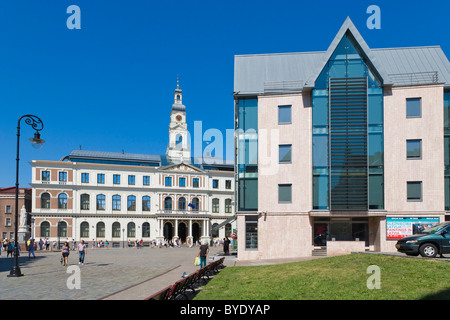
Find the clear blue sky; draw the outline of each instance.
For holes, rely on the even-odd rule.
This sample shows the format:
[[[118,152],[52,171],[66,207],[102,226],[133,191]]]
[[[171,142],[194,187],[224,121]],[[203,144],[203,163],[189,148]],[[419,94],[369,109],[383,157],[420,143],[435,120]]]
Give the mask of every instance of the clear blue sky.
[[[187,111],[188,128],[193,129],[193,121],[202,121],[203,132],[212,127],[223,131],[233,128],[233,55],[240,54],[315,51],[325,51],[348,15],[371,48],[440,45],[450,57],[450,1],[365,1],[321,1],[173,0],[40,0],[2,1],[0,5],[0,137],[1,146],[0,167],[0,187],[13,186],[15,181],[16,127],[19,116],[29,113],[37,115],[44,121],[45,127],[41,134],[46,143],[40,151],[33,150],[27,139],[33,135],[33,129],[22,122],[20,187],[28,187],[31,180],[31,169],[28,163],[31,159],[58,160],[80,146],[86,150],[158,154],[164,154],[168,141],[169,116],[178,73]],[[369,30],[366,26],[368,6],[375,4],[381,8],[381,30]],[[71,5],[78,5],[81,10],[81,30],[68,30],[66,8]]]

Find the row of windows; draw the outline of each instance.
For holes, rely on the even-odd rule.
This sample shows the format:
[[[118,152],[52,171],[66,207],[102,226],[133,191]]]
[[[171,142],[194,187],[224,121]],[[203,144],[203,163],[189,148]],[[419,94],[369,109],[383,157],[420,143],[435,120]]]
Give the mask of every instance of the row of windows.
[[[177,204],[177,210],[187,210],[188,206],[194,211],[199,211],[200,203],[199,199],[194,197],[189,205],[184,197],[179,197]],[[80,197],[80,206],[81,210],[90,210],[90,205],[91,203],[89,194],[82,194]],[[96,210],[106,210],[106,196],[102,194],[96,195]],[[112,195],[112,210],[122,210],[122,197],[119,195]],[[43,193],[41,196],[41,209],[50,209],[51,206],[50,201],[50,193]],[[136,196],[132,195],[127,196],[127,211],[136,211]],[[58,195],[58,209],[67,209],[67,194],[63,193]],[[148,196],[142,196],[142,211],[150,211],[151,205],[151,198]],[[166,197],[164,200],[164,210],[169,211],[173,210],[173,201],[171,197]],[[212,200],[212,213],[219,213],[220,201],[217,197]],[[232,199],[225,199],[225,213],[232,213]]]
[[[422,201],[422,181],[407,181],[407,201]],[[278,184],[278,203],[292,203],[292,184]]]
[[[50,237],[50,223],[47,221],[43,221],[40,226],[40,238],[46,238]],[[90,231],[88,222],[82,222],[80,226],[80,238],[90,238]],[[58,236],[63,238],[68,236],[67,229],[67,223],[64,221],[60,221],[58,224]],[[132,238],[136,237],[136,224],[133,222],[128,222],[126,233],[127,237]],[[119,222],[114,222],[111,227],[112,227],[112,238],[121,238],[121,226]],[[96,225],[96,237],[101,238],[105,237],[105,222],[98,222]],[[150,237],[150,225],[147,221],[142,224],[142,237],[145,238]]]
[[[42,171],[41,175],[42,181],[46,182],[50,181],[50,171]],[[81,183],[89,183],[90,179],[90,173],[81,173]],[[99,173],[97,175],[97,184],[105,184],[105,174]],[[121,174],[113,174],[113,184],[117,185],[121,183]],[[59,182],[67,182],[67,172],[59,172]],[[128,175],[128,185],[136,185],[136,175]],[[178,187],[186,187],[186,177],[180,177],[178,181]],[[145,186],[150,186],[150,176],[143,176],[142,184]],[[165,186],[171,187],[173,183],[173,177],[165,177]],[[195,188],[199,188],[199,178],[192,178],[192,186]],[[225,180],[225,189],[231,189],[232,184],[232,180]],[[219,179],[215,179],[212,181],[214,190],[219,188]]]
[[[412,139],[410,140],[406,140],[407,156],[408,159],[420,159],[422,155],[422,150],[421,146],[422,144],[422,140],[420,139]],[[279,163],[291,163],[292,161],[292,146],[291,144],[287,144],[285,145],[279,145]]]

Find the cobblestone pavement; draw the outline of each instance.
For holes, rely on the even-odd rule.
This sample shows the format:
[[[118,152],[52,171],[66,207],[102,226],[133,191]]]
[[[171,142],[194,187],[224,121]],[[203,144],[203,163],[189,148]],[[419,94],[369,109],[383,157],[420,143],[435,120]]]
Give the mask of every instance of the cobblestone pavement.
[[[36,258],[28,258],[28,253],[24,250],[19,258],[19,266],[24,276],[15,278],[7,277],[13,264],[13,258],[6,258],[6,252],[2,252],[0,259],[0,300],[27,299],[46,300],[89,300],[98,299],[160,275],[181,265],[191,264],[198,251],[198,247],[184,248],[144,248],[140,249],[130,248],[88,249],[84,265],[78,265],[78,255],[73,251],[69,256],[69,266],[79,266],[79,270],[81,289],[69,289],[67,284],[69,279],[69,286],[73,285],[73,279],[77,271],[67,272],[71,268],[64,267],[60,262],[60,252],[36,251]],[[214,247],[209,251],[211,256],[221,251],[221,247]]]

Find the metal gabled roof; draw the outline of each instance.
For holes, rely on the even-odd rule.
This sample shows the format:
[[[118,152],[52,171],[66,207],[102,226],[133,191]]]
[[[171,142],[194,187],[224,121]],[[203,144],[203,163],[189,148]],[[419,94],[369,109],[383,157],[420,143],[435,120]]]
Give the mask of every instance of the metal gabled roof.
[[[315,52],[282,53],[270,54],[235,55],[234,91],[235,95],[258,95],[268,93],[268,88],[274,90],[272,84],[277,84],[280,88],[280,92],[300,92],[305,89],[311,89],[315,80],[329,58],[345,32],[350,31],[371,63],[373,68],[377,70],[385,85],[401,86],[406,84],[400,79],[414,75],[425,75],[430,78],[434,72],[437,78],[436,83],[442,83],[445,87],[450,89],[450,62],[440,46],[370,49],[354,26],[351,20],[347,18],[327,51]],[[416,82],[412,84],[421,84]]]

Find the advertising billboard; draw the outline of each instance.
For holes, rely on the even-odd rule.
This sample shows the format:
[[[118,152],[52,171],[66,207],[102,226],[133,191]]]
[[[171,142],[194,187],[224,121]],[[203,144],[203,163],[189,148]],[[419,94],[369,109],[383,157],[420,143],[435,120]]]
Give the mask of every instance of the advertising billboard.
[[[387,240],[395,240],[399,239],[416,234],[420,234],[424,229],[434,226],[440,222],[438,217],[386,217],[386,230]]]

